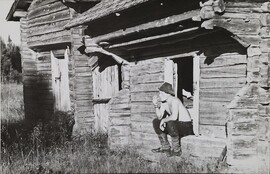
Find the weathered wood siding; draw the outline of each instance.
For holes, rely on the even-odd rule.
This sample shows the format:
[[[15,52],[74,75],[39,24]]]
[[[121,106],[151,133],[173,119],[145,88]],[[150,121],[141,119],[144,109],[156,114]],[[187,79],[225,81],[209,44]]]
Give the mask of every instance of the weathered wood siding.
[[[157,59],[141,60],[131,66],[130,73],[130,85],[131,107],[131,140],[134,145],[143,146],[145,151],[149,151],[153,144],[157,144],[158,140],[155,134],[152,124],[152,120],[156,117],[155,113],[155,109],[153,106],[152,101],[153,95],[158,95],[158,87],[163,83],[164,79],[164,59],[160,58]]]
[[[211,40],[208,49],[205,53],[205,55],[201,57],[200,62],[200,85],[199,96],[200,100],[199,105],[199,129],[200,134],[212,137],[226,138],[225,126],[228,120],[227,115],[227,106],[239,90],[244,86],[246,82],[247,62],[247,56],[245,53],[244,49],[240,44],[236,43],[218,43],[217,42],[215,46],[211,46]],[[227,39],[224,37],[223,41]]]
[[[61,1],[57,0],[50,0],[46,1],[38,0],[34,0],[29,8],[27,17],[29,30],[28,33],[28,45],[30,48],[41,47],[42,50],[47,45],[53,45],[65,43],[69,43],[71,36],[70,30],[64,30],[64,27],[70,19],[70,11],[68,7],[64,5]]]
[[[37,105],[36,99],[37,101],[37,90],[36,85],[38,81],[36,59],[35,52],[28,48],[27,43],[27,19],[23,18],[20,19],[21,40],[21,49],[22,67],[23,79],[24,99],[24,103],[26,119],[30,121],[36,118],[37,117],[36,113],[38,104]]]
[[[74,128],[75,132],[82,134],[89,132],[94,131],[95,119],[94,115],[93,102],[92,103],[93,97],[93,89],[92,70],[88,63],[91,58],[81,52],[79,48],[83,45],[82,42],[83,32],[84,26],[71,29],[72,31],[72,47],[73,63],[72,61],[73,67],[72,74],[74,75],[71,81],[73,82],[74,90],[73,92],[75,109],[75,118],[76,122]]]

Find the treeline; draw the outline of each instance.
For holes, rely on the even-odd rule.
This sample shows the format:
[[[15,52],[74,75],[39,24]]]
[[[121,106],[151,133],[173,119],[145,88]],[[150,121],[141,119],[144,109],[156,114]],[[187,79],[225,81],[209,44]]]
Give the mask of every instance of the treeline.
[[[3,83],[12,82],[21,83],[22,81],[22,70],[21,61],[20,48],[14,44],[10,38],[9,36],[8,41],[8,43],[5,43],[3,39],[0,36],[0,42],[1,54],[0,52],[1,60],[1,82]]]

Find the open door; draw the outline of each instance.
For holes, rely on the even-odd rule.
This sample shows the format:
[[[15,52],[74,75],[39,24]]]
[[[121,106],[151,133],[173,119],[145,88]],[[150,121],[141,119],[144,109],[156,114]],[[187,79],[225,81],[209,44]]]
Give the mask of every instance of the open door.
[[[71,109],[70,102],[69,80],[68,73],[68,59],[69,49],[67,49],[63,51],[65,52],[57,50],[59,51],[57,52],[63,52],[62,56],[61,54],[57,54],[57,58],[53,51],[51,51],[51,61],[52,79],[52,85],[54,100],[54,111],[68,111]]]
[[[179,98],[183,103],[184,105],[188,110],[190,114],[193,121],[193,128],[195,135],[198,135],[199,123],[199,77],[200,73],[199,68],[199,56],[186,56],[188,57],[183,57],[177,58],[172,60],[168,59],[165,60],[165,81],[170,83],[172,84],[175,91],[175,96]]]

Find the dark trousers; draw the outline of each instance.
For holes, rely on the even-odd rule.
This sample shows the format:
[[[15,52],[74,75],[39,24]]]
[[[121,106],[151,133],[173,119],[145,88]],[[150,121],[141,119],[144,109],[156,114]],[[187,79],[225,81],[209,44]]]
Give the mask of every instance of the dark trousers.
[[[155,131],[158,135],[163,133],[168,134],[172,137],[176,137],[179,136],[180,138],[186,136],[190,135],[194,135],[193,131],[193,127],[192,122],[186,122],[176,121],[172,121],[166,122],[166,126],[164,131],[163,131],[159,128],[161,120],[160,120],[156,118],[153,121],[153,127]]]

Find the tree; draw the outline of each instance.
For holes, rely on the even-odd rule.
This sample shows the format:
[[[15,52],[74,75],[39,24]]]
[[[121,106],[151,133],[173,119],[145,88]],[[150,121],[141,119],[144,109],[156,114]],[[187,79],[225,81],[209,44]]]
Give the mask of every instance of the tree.
[[[21,58],[20,51],[19,47],[14,45],[12,41],[9,36],[8,41],[8,42],[6,45],[2,38],[0,38],[1,46],[1,80],[4,81],[8,81],[13,80],[11,81],[16,81],[17,83],[21,81],[21,74],[22,70],[21,63]]]

